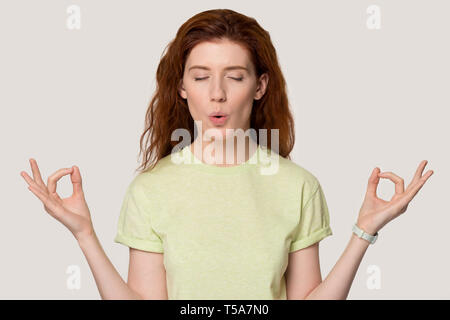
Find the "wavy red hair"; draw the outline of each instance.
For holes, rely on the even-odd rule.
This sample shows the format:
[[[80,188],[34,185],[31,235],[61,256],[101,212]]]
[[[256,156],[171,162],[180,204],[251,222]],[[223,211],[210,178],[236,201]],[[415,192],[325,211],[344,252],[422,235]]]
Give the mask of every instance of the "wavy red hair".
[[[269,79],[266,91],[262,98],[254,101],[251,114],[250,127],[256,130],[257,141],[260,145],[259,129],[267,129],[267,146],[271,146],[271,129],[279,129],[279,140],[278,155],[290,159],[289,155],[293,147],[295,140],[294,122],[290,109],[286,89],[286,83],[280,68],[276,52],[268,32],[261,27],[255,19],[228,9],[214,9],[199,13],[187,20],[178,30],[175,38],[165,47],[165,52],[158,66],[156,76],[156,90],[147,109],[145,119],[145,129],[140,138],[140,151],[139,155],[143,154],[143,161],[136,171],[143,172],[153,168],[159,160],[171,154],[173,148],[180,142],[171,140],[171,134],[176,129],[184,128],[191,133],[191,144],[194,140],[194,120],[190,114],[186,100],[181,97],[178,91],[180,82],[183,77],[185,64],[190,51],[198,44],[204,41],[213,41],[219,39],[228,39],[242,46],[248,50],[256,72],[257,79],[264,73],[268,73]]]

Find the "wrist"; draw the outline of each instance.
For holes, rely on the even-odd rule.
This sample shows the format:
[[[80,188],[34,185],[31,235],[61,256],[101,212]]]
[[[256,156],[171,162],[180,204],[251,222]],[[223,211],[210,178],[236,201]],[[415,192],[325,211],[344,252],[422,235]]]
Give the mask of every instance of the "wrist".
[[[372,235],[365,230],[361,229],[358,225],[359,224],[355,223],[352,228],[353,234],[359,238],[363,239],[367,241],[372,244],[375,243],[378,237],[378,232],[376,232]]]
[[[356,226],[362,230],[366,233],[372,236],[373,236],[379,231],[374,228],[369,225],[371,224],[366,223],[363,221],[358,221],[357,223],[356,221]]]
[[[364,239],[360,237],[356,234],[353,231],[351,237],[352,241],[355,241],[355,243],[359,243],[362,244],[367,247],[370,246],[371,243],[365,239]]]
[[[97,238],[94,230],[89,230],[91,231],[81,233],[76,235],[75,237],[80,245],[84,243],[89,242],[93,240],[96,240]]]

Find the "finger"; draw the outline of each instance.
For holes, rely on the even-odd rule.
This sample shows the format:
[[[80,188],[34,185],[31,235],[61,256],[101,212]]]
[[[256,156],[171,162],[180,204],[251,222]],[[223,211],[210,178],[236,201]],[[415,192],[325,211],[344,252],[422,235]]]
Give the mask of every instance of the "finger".
[[[38,186],[34,185],[31,185],[27,188],[31,191],[44,203],[48,201],[48,195],[41,190]]]
[[[375,197],[377,197],[376,190],[377,192],[377,187],[380,179],[378,175],[380,171],[381,170],[377,167],[373,169],[373,170],[370,177],[369,178],[367,190],[366,194]]]
[[[407,191],[406,199],[407,203],[411,202],[419,191],[423,186],[428,179],[433,173],[429,171],[420,179],[420,180]]]
[[[62,168],[58,170],[48,178],[48,186],[47,184],[48,189],[51,194],[55,194],[56,192],[57,181],[62,177],[72,172],[73,168]]]
[[[417,193],[423,186],[428,179],[434,172],[433,170],[429,170],[423,175],[415,185],[412,185],[408,195],[409,201],[410,201],[414,198]]]
[[[415,174],[412,180],[408,186],[409,189],[410,187],[410,186],[414,185],[419,181],[422,176],[424,169],[428,162],[427,160],[426,160],[421,161],[421,162],[416,170]]]
[[[48,190],[46,185],[45,184],[41,186],[42,185],[37,184],[36,181],[33,180],[25,171],[21,171],[20,174],[25,180],[28,184],[30,186],[32,186],[39,190],[44,194],[48,194]]]
[[[21,171],[21,175],[28,184],[29,186],[33,186],[38,189],[39,189],[43,192],[47,192],[47,189],[45,185],[43,186],[38,185],[33,178],[30,177],[25,171]]]
[[[391,172],[384,172],[379,174],[380,177],[389,179],[395,183],[395,193],[398,194],[403,194],[404,190],[404,179],[395,174]]]
[[[37,188],[34,186],[30,186],[27,188],[31,191],[41,200],[45,207],[49,208],[50,211],[55,212],[56,207],[55,206],[55,205],[51,200],[48,195],[44,193],[41,189]]]
[[[34,179],[36,183],[37,184],[43,187],[45,187],[45,184],[43,180],[42,179],[37,163],[35,159],[32,158],[29,160],[33,175]]]
[[[83,193],[82,186],[82,180],[80,172],[78,167],[77,166],[73,166],[73,170],[71,174],[71,179],[73,186],[73,193],[76,194],[81,194]]]

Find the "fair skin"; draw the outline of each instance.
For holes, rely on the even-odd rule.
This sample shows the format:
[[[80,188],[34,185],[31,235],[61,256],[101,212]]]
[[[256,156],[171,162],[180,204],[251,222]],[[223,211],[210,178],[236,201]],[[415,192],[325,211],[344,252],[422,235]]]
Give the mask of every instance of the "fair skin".
[[[208,163],[220,166],[232,166],[249,159],[249,144],[256,145],[252,139],[239,140],[236,136],[231,135],[233,129],[242,129],[245,133],[250,127],[250,116],[254,100],[258,100],[262,98],[266,90],[269,78],[265,73],[258,77],[247,50],[243,47],[226,39],[199,43],[192,49],[187,59],[183,77],[179,90],[180,96],[187,100],[189,110],[193,119],[202,123],[202,135],[198,135],[196,141],[189,146],[199,159],[203,159]],[[214,142],[205,139],[207,130],[215,130],[218,135],[214,136],[223,149],[222,157],[217,154],[213,147],[211,153],[207,152],[207,145]],[[214,124],[208,117],[210,113],[215,111],[224,113],[228,115],[226,122],[222,124]],[[228,152],[232,152],[231,148],[234,148],[234,161],[228,162],[226,156]],[[245,150],[245,154],[239,160],[237,155],[240,150]],[[194,146],[202,136],[201,149]],[[237,143],[245,143],[245,147],[240,149]],[[234,143],[225,144],[227,139],[232,139]]]
[[[87,260],[93,274],[102,299],[167,299],[166,276],[163,261],[163,254],[143,251],[131,248],[127,283],[123,280],[106,255],[95,233],[89,209],[85,199],[80,171],[77,166],[59,169],[48,178],[47,185],[43,180],[35,159],[30,159],[33,179],[23,170],[21,175],[29,186],[29,190],[42,202],[47,213],[67,227],[76,239]],[[210,70],[196,70],[194,74],[185,72],[179,94],[188,101],[190,111],[194,120],[201,120],[207,129],[213,126],[208,120],[209,112],[222,111],[230,115],[226,125],[219,128],[225,138],[225,128],[237,128],[248,129],[252,101],[262,97],[266,89],[268,77],[264,75],[257,81],[245,50],[238,45],[225,41],[218,43],[201,43],[193,49],[186,66],[200,65],[207,66]],[[322,281],[319,260],[319,243],[290,253],[286,276],[287,299],[346,299],[362,258],[369,245],[367,241],[358,237],[352,233],[348,245],[326,279]],[[379,168],[374,169],[369,179],[366,194],[357,219],[357,225],[368,233],[373,235],[389,222],[405,212],[409,203],[433,173],[432,169],[423,174],[427,162],[423,160],[405,191],[403,179],[392,172],[380,173]],[[395,182],[395,195],[388,201],[377,198],[376,191],[380,178],[385,178]],[[73,185],[73,193],[70,197],[61,199],[56,190],[57,181],[69,174]],[[248,74],[241,71],[226,71],[225,68],[231,65],[247,66],[250,71]],[[244,75],[246,82],[236,82],[232,77]],[[193,78],[200,76],[208,78],[197,83]]]

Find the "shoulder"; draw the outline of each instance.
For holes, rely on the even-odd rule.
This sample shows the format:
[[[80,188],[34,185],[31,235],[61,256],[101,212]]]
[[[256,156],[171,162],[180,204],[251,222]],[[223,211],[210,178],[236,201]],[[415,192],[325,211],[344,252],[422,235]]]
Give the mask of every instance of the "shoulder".
[[[279,170],[278,174],[283,178],[285,178],[294,181],[299,184],[303,188],[308,189],[317,189],[320,183],[318,179],[314,173],[310,170],[306,168],[298,163],[290,159],[281,156],[277,156],[276,159],[278,162]]]
[[[320,187],[320,183],[316,175],[311,170],[306,168],[300,164],[290,159],[282,157],[277,155],[275,159],[278,164],[277,172],[275,180],[280,181],[281,185],[285,191],[285,192],[289,190],[293,192],[293,196],[301,198],[304,203],[315,194]]]
[[[179,165],[177,165],[176,160],[172,160],[172,154],[169,154],[161,159],[155,164],[153,168],[149,168],[144,171],[139,173],[133,177],[129,185],[129,188],[136,191],[155,192],[166,187],[176,185],[176,180],[180,178],[180,173],[177,169],[182,167]]]

